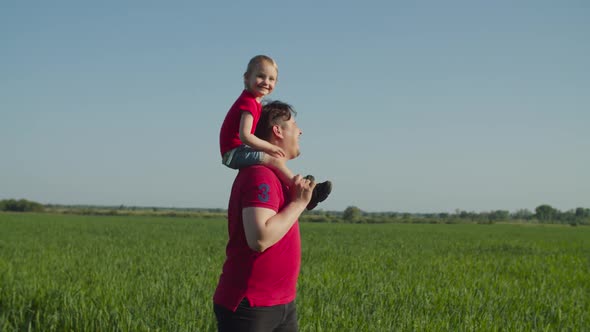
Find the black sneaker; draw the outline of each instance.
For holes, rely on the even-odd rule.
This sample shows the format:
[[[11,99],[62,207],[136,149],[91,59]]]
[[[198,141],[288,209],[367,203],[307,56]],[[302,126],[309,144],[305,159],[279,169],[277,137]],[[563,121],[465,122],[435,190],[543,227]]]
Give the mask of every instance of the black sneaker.
[[[308,210],[313,210],[319,203],[324,201],[328,197],[331,192],[332,188],[332,184],[329,180],[316,185],[312,193],[312,197],[306,208]],[[311,179],[313,182],[313,177]]]

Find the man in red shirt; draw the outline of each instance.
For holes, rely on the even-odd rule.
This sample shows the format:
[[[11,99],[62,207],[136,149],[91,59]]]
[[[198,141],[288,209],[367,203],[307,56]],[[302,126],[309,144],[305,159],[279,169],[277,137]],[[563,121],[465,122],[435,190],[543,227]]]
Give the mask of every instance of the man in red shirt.
[[[298,218],[305,209],[310,200],[315,183],[310,179],[297,175],[294,182],[287,188],[272,170],[262,165],[254,165],[240,170],[233,184],[228,210],[228,228],[229,238],[226,249],[226,259],[213,300],[219,331],[298,331],[295,301],[297,280],[300,268],[301,251]],[[290,105],[276,101],[264,106],[256,131],[258,137],[282,148],[289,160],[295,158],[300,154],[299,145],[299,137],[302,133],[294,119],[294,112]]]

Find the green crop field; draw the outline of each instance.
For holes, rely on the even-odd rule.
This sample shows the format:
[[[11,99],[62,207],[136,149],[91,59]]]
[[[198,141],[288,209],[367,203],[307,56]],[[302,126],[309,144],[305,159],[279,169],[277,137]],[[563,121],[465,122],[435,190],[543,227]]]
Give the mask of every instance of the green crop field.
[[[590,331],[590,227],[497,224],[493,225],[458,224],[450,225],[379,224],[373,225],[302,223],[303,255],[297,302],[301,331]],[[211,300],[224,257],[226,226],[224,220],[187,218],[70,216],[53,214],[0,214],[0,331],[215,331]]]

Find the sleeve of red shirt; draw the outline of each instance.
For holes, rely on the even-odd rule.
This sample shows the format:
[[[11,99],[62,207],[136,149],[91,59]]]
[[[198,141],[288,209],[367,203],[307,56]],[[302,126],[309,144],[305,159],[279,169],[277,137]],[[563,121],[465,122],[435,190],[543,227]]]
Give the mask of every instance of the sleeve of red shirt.
[[[282,199],[282,189],[281,184],[274,172],[268,168],[263,166],[254,166],[247,169],[248,172],[246,184],[243,188],[242,201],[242,207],[261,207],[271,209],[278,213],[281,199]]]
[[[236,103],[237,108],[241,111],[251,113],[253,116],[256,109],[256,105],[253,99],[240,98]]]

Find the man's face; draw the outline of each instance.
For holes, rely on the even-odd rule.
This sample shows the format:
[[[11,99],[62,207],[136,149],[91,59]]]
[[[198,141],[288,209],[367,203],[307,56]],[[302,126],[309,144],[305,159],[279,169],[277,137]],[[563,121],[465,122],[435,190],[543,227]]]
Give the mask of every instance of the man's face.
[[[299,156],[300,152],[299,143],[299,138],[302,133],[295,120],[293,116],[287,121],[281,125],[282,138],[281,142],[281,146],[285,152],[288,159],[293,159]]]
[[[277,77],[277,71],[275,67],[270,63],[263,61],[256,66],[252,72],[248,74],[245,78],[245,83],[247,90],[251,93],[258,99],[259,99],[271,93],[274,89],[276,83]]]

